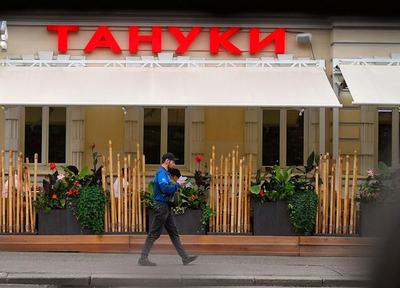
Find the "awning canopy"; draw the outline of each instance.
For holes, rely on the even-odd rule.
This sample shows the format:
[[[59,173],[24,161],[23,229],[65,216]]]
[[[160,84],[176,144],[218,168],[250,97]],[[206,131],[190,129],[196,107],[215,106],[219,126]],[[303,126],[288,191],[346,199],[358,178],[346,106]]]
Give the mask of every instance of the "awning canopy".
[[[354,104],[386,105],[400,105],[400,66],[361,65],[351,65],[341,64],[339,67],[350,91]]]
[[[168,106],[236,106],[271,107],[341,107],[340,103],[334,93],[323,69],[315,67],[276,67],[270,68],[228,67],[211,67],[189,68],[166,67],[158,68],[113,67],[0,67],[0,104],[7,105],[114,105]]]

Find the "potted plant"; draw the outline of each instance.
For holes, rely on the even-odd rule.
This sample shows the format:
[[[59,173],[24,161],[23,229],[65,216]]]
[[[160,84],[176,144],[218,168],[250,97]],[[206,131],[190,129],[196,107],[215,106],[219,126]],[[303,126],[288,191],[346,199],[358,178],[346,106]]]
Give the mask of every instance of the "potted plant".
[[[73,166],[62,167],[65,173],[59,173],[56,164],[51,163],[50,168],[54,173],[48,174],[43,181],[43,188],[38,194],[37,200],[33,203],[38,212],[38,234],[92,234],[90,233],[101,234],[104,230],[104,215],[106,200],[106,195],[103,190],[101,184],[101,167],[97,168],[97,158],[100,157],[94,150],[94,145],[92,146],[93,166],[92,170],[86,167],[79,171],[77,167]]]
[[[293,194],[295,190],[295,183],[294,179],[293,168],[282,168],[276,165],[269,172],[265,173],[265,180],[262,181],[259,176],[262,173],[258,172],[257,183],[251,186],[250,191],[253,209],[253,229],[254,235],[294,235],[295,233],[289,221],[287,210],[288,204],[288,200]]]
[[[388,168],[384,163],[379,162],[377,171],[375,172],[371,169],[367,169],[367,177],[360,186],[359,193],[356,198],[360,203],[360,236],[376,236],[379,234],[379,230],[383,227],[382,223],[385,223],[384,218],[385,213],[393,191],[391,180],[391,174]]]

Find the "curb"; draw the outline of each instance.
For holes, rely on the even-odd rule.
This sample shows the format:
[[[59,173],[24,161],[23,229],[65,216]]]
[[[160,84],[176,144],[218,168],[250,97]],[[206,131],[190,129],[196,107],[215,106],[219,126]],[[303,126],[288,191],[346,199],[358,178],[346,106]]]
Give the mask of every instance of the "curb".
[[[3,272],[0,278],[0,284],[45,284],[86,287],[97,287],[128,286],[133,287],[137,286],[158,287],[179,287],[212,286],[270,286],[291,287],[295,286],[308,287],[365,287],[368,282],[365,278],[353,277],[312,277],[290,276],[264,276],[260,275],[252,276],[210,275],[185,275],[181,276],[159,275],[155,278],[144,276],[128,274],[94,274],[90,275],[76,274],[49,274],[27,273],[10,273],[5,276]]]

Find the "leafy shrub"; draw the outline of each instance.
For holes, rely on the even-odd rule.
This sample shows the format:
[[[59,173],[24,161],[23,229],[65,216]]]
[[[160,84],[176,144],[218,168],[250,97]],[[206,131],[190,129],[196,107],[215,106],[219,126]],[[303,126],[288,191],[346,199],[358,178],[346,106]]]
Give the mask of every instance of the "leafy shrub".
[[[317,211],[318,198],[314,190],[305,190],[297,191],[290,197],[288,205],[288,211],[289,219],[295,231],[302,234],[307,235],[311,235],[313,232],[315,224],[315,219]]]

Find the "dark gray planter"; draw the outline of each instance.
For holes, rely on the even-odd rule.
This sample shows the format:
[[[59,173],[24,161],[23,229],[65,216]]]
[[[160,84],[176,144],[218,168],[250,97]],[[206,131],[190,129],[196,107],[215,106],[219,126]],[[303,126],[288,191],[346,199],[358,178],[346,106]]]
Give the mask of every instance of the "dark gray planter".
[[[287,209],[288,202],[286,201],[267,202],[262,204],[257,201],[252,200],[253,210],[253,225],[254,235],[286,236],[297,235],[294,231],[291,224],[289,220]]]
[[[179,234],[184,235],[205,235],[205,227],[201,224],[202,210],[200,209],[186,209],[185,213],[180,215],[173,215]],[[148,225],[150,228],[153,218],[154,218],[153,209],[148,209],[149,220]],[[162,234],[168,234],[164,227]]]
[[[360,236],[367,237],[375,237],[383,234],[386,227],[385,225],[388,221],[384,218],[388,214],[388,210],[391,206],[384,203],[379,202],[360,202],[360,226],[359,224],[360,230]]]
[[[55,209],[47,213],[40,211],[38,213],[38,234],[43,235],[63,235],[86,234],[91,234],[89,229],[83,229],[81,232],[81,228],[76,218],[71,209]]]

